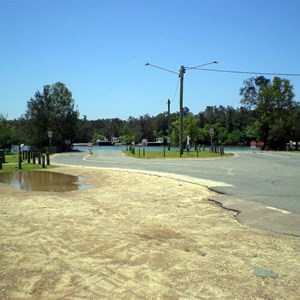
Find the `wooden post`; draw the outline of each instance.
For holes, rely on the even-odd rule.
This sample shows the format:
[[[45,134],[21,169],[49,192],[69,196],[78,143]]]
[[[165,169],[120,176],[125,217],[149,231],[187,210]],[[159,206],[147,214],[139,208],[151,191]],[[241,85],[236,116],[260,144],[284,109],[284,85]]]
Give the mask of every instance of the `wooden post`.
[[[22,154],[19,154],[18,159],[18,165],[19,169],[22,169]]]
[[[45,168],[45,155],[42,155],[42,168]]]

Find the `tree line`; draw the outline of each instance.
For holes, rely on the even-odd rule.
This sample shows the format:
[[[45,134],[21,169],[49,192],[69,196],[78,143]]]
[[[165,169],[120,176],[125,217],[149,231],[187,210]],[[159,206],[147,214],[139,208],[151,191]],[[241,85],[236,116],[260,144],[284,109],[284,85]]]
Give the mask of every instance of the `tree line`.
[[[129,144],[133,142],[140,144],[143,138],[153,142],[158,138],[163,138],[167,141],[169,131],[170,131],[171,145],[178,146],[179,132],[179,112],[171,113],[163,112],[155,116],[147,114],[136,118],[131,116],[125,121],[118,118],[91,120],[87,120],[86,116],[79,118],[79,112],[71,93],[63,83],[58,82],[52,85],[46,85],[42,92],[37,92],[27,103],[27,109],[24,115],[16,120],[8,120],[1,114],[0,119],[0,147],[8,147],[12,144],[28,144],[34,147],[43,147],[49,145],[48,131],[52,131],[53,135],[52,140],[53,145],[65,146],[66,141],[86,143],[115,137],[124,143]],[[252,140],[264,142],[268,149],[284,149],[287,142],[300,140],[300,105],[294,98],[293,87],[289,80],[275,77],[271,80],[262,76],[246,79],[240,90],[241,104],[239,108],[219,106],[207,106],[205,110],[196,114],[192,113],[187,106],[183,109],[183,137],[190,136],[190,145],[207,144],[213,143],[223,145],[249,145]]]

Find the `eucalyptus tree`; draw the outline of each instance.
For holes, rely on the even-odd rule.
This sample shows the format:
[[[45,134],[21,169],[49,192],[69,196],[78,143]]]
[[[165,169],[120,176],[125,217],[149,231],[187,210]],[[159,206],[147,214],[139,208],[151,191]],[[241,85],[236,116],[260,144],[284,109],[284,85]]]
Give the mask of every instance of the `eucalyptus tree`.
[[[42,92],[38,91],[35,94],[27,103],[27,110],[24,118],[28,120],[30,133],[29,143],[34,146],[39,147],[48,145],[48,132],[52,130],[52,140],[53,144],[64,145],[65,140],[73,140],[76,135],[78,116],[79,118],[79,112],[77,108],[75,108],[75,102],[72,96],[72,94],[64,84],[60,82],[56,82],[55,84],[49,85],[45,85]]]
[[[292,130],[291,123],[292,114],[297,104],[294,100],[293,86],[291,85],[289,80],[276,77],[274,77],[272,81],[262,76],[248,79],[244,82],[244,86],[240,90],[240,95],[242,96],[241,103],[250,110],[255,110],[256,126],[252,126],[252,129],[257,128],[256,137],[265,141],[273,148],[282,148],[287,140],[290,138]]]
[[[0,114],[0,149],[3,148],[10,148],[12,143],[13,134],[13,130],[11,125],[10,124],[7,119],[7,116]]]

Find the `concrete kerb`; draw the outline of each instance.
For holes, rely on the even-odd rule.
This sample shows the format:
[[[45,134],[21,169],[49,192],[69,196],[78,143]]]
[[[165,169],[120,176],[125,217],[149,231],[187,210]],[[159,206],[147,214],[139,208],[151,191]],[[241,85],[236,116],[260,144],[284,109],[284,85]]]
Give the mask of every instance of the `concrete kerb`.
[[[267,206],[263,204],[251,201],[245,200],[230,195],[218,194],[215,198],[210,199],[218,203],[223,207],[238,212],[237,216],[237,220],[243,224],[248,226],[267,231],[283,234],[294,235],[292,236],[300,237],[300,215],[273,207]]]

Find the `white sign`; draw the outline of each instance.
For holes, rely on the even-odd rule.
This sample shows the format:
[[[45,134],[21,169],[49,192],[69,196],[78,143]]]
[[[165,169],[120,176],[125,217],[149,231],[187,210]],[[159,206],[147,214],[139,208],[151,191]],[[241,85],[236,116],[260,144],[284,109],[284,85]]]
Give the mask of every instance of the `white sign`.
[[[52,138],[53,134],[53,132],[52,131],[48,131],[48,137],[51,138]]]
[[[188,134],[187,139],[187,145],[191,144],[190,143],[190,136]]]

